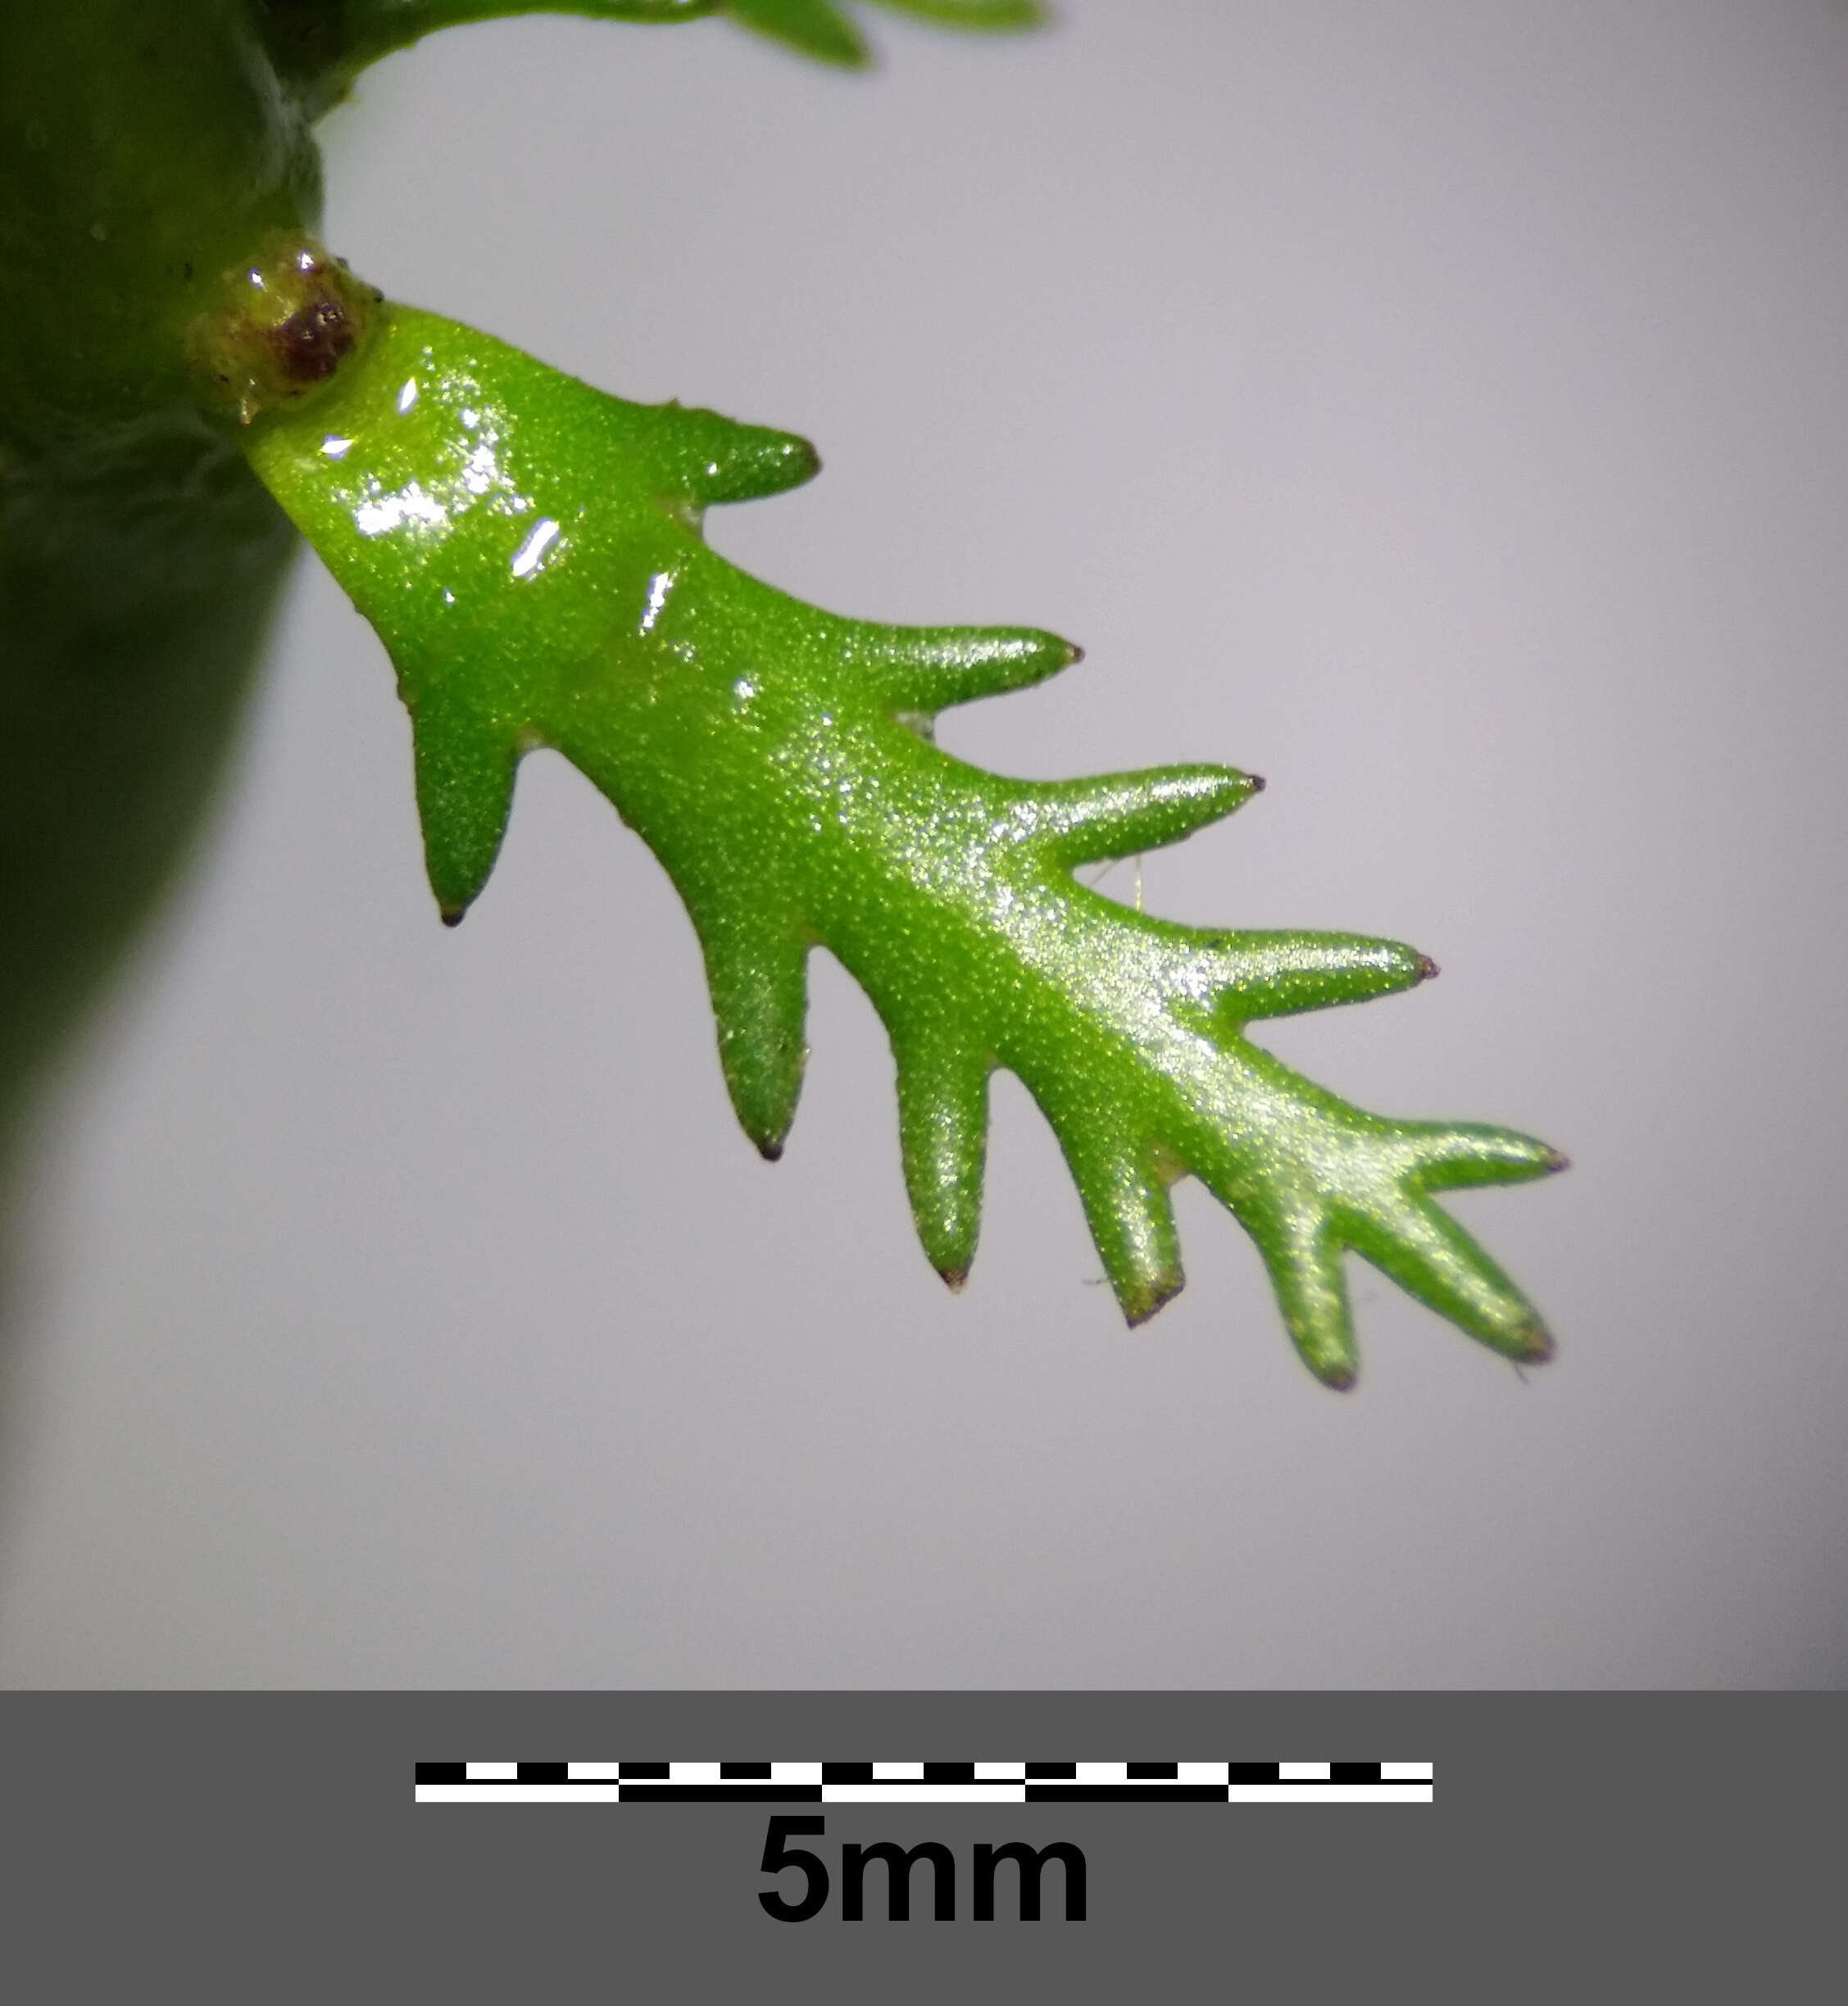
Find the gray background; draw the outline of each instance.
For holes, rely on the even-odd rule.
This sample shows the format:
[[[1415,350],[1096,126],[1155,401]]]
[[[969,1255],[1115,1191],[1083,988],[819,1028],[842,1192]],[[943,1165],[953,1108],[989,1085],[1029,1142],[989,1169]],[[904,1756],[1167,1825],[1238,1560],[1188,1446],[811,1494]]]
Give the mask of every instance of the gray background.
[[[50,1109],[18,1297],[0,1549],[0,1679],[9,1684],[1399,1686],[1837,1684],[1848,1662],[1848,1357],[1836,1250],[1844,1208],[1842,665],[1848,623],[1848,12],[1828,0],[1068,0],[1058,33],[1014,43],[953,39],[869,14],[888,59],[874,79],[818,74],[722,23],[657,31],[537,20],[450,34],[381,67],[329,124],[329,238],[370,277],[633,397],[695,401],[815,437],[828,471],[799,494],[712,518],[720,549],[806,597],[891,620],[1037,621],[1085,642],[1089,660],[1049,686],[947,720],[953,750],[1034,774],[1218,756],[1269,776],[1262,801],[1145,870],[1157,910],[1245,924],[1355,927],[1413,940],[1446,969],[1415,996],[1270,1028],[1266,1041],[1325,1082],[1380,1110],[1505,1120],[1569,1150],[1569,1177],[1456,1203],[1546,1310],[1561,1356],[1523,1379],[1359,1268],[1363,1381],[1345,1400],[1317,1387],[1288,1351],[1249,1244],[1197,1188],[1179,1194],[1190,1288],[1142,1332],[1117,1321],[1053,1144],[1017,1086],[999,1085],[982,1258],[960,1302],[924,1266],[904,1213],[883,1034],[842,972],[816,960],[809,1085],[785,1162],[763,1167],[725,1106],[690,930],[652,860],[561,763],[529,761],[501,869],[459,934],[438,926],[421,878],[403,724],[380,649],[311,561],[303,566],[211,848]]]

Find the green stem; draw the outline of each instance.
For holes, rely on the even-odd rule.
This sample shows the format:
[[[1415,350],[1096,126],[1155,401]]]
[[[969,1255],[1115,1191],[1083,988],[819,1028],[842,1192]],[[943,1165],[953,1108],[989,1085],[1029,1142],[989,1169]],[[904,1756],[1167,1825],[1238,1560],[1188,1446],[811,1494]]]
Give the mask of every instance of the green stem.
[[[0,1131],[18,1110],[28,1078],[119,953],[190,839],[228,741],[294,537],[234,447],[235,424],[204,411],[188,353],[188,332],[230,266],[268,231],[297,234],[313,223],[320,200],[319,161],[301,115],[277,84],[244,8],[232,0],[83,0],[81,6],[8,2],[0,69]]]

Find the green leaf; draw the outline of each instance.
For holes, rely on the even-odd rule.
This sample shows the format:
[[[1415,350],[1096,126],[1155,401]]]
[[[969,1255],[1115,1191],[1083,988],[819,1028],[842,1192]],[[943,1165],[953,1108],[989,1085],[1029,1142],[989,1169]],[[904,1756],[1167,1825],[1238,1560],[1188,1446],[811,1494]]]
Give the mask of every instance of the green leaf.
[[[813,57],[845,66],[862,66],[871,55],[861,37],[830,0],[722,0],[725,9],[743,23]],[[874,0],[890,10],[946,27],[988,31],[1011,31],[1037,28],[1046,20],[1046,11],[1033,0]]]
[[[807,943],[798,925],[773,910],[767,914],[750,903],[741,884],[732,896],[702,902],[693,914],[704,951],[724,1076],[739,1123],[761,1155],[771,1161],[779,1157],[794,1116],[806,1057],[803,1032],[806,1013]]]
[[[1046,9],[1033,0],[874,0],[890,10],[942,25],[974,30],[1017,30],[1040,26],[1046,20]]]
[[[358,74],[375,61],[443,29],[511,16],[552,12],[636,23],[671,24],[729,12],[738,23],[811,57],[843,67],[862,67],[871,59],[868,46],[847,13],[830,0],[261,0],[257,19],[279,72],[311,113],[317,115],[344,96]],[[1044,21],[1044,10],[1031,0],[877,0],[892,10],[948,27],[990,31],[1032,29]]]
[[[742,24],[820,60],[848,67],[863,67],[870,60],[870,50],[858,33],[827,0],[725,0],[727,10]]]
[[[901,1042],[895,1033],[901,1162],[916,1228],[928,1259],[953,1291],[962,1288],[973,1264],[978,1232],[988,1122],[988,1062],[983,1055],[927,1029]]]
[[[1058,1135],[1108,1279],[1131,1323],[1149,1317],[1183,1285],[1169,1187],[1196,1176],[1256,1241],[1298,1351],[1326,1384],[1350,1385],[1356,1368],[1342,1259],[1355,1250],[1492,1350],[1518,1360],[1544,1358],[1551,1343],[1532,1305],[1433,1199],[1444,1188],[1537,1177],[1564,1160],[1531,1138],[1480,1125],[1396,1122],[1364,1113],[1303,1079],[1245,1035],[1252,1021],[1407,989],[1437,972],[1414,948],[1358,935],[1191,928],[1114,903],[1074,878],[1074,865],[1179,839],[1246,803],[1261,783],[1229,766],[1195,765],[1050,783],[986,774],[938,750],[927,726],[938,708],[1032,683],[1076,659],[1069,644],[1037,629],[892,628],[829,615],[742,574],[705,545],[701,513],[711,502],[779,491],[815,470],[803,442],[679,406],[643,406],[601,393],[486,336],[410,308],[387,306],[324,391],[260,418],[249,433],[250,461],[388,642],[412,718],[430,876],[445,918],[457,918],[487,880],[524,751],[552,746],[585,773],[660,857],[684,900],[706,956],[724,1073],[742,1125],[765,1155],[781,1150],[801,1088],[806,954],[824,945],[865,988],[892,1036],[906,1185],[926,1257],[954,1287],[966,1277],[978,1238],[989,1073],[998,1065],[1021,1078]]]

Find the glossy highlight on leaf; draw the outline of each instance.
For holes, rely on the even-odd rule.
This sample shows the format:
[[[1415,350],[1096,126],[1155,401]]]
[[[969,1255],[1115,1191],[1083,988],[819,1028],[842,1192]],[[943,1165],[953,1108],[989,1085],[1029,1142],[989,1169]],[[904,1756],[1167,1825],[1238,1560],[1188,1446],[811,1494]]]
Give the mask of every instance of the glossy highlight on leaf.
[[[552,747],[588,775],[661,859],[683,900],[705,955],[724,1075],[742,1126],[765,1156],[779,1155],[793,1121],[804,1068],[806,955],[827,947],[863,986],[892,1037],[905,1180],[925,1255],[953,1288],[966,1279],[977,1245],[991,1073],[1015,1073],[1057,1133],[1108,1279],[1132,1324],[1151,1316],[1183,1282],[1169,1187],[1192,1174],[1237,1217],[1258,1245],[1298,1352],[1326,1384],[1350,1385],[1357,1367],[1342,1263],[1351,1249],[1486,1346],[1518,1361],[1545,1358],[1551,1342],[1532,1306],[1433,1197],[1441,1189],[1540,1176],[1563,1162],[1543,1143],[1489,1127],[1392,1121],[1363,1112],[1305,1081],[1245,1036],[1253,1020],[1391,994],[1437,972],[1414,949],[1359,935],[1197,929],[1124,908],[1077,881],[1074,866],[1176,841],[1243,806],[1263,783],[1229,766],[1192,765],[1044,783],[985,773],[938,749],[928,728],[938,710],[1036,683],[1077,659],[1068,642],[1033,629],[901,628],[846,619],[802,603],[727,564],[702,538],[706,506],[783,491],[817,470],[803,440],[676,405],[644,406],[595,390],[486,335],[409,307],[384,304],[359,347],[311,399],[258,419],[246,442],[250,462],[387,642],[411,718],[429,876],[445,919],[458,920],[488,878],[526,752]]]

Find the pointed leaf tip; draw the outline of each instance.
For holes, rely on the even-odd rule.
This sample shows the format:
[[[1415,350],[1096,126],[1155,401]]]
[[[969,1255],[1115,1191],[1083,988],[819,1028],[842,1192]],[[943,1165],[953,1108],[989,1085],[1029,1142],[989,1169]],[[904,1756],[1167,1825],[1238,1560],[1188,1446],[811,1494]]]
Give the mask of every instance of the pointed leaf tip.
[[[1057,862],[1068,867],[1128,856],[1172,844],[1234,812],[1257,791],[1250,775],[1228,767],[1202,765],[1105,775],[1073,782],[1045,783],[1033,789],[1040,823]]]
[[[870,63],[870,52],[863,39],[827,0],[724,0],[729,11],[742,24],[811,57],[843,67],[862,68]]]
[[[1408,1125],[1405,1132],[1414,1151],[1414,1177],[1428,1191],[1522,1181],[1558,1173],[1569,1166],[1560,1151],[1531,1137],[1483,1124],[1453,1124]]]
[[[661,478],[670,492],[684,497],[697,510],[783,493],[812,479],[820,471],[820,458],[813,445],[801,435],[742,423],[707,409],[670,404],[654,407],[656,429],[653,447]]]
[[[1075,1142],[1061,1132],[1060,1140],[1081,1198],[1093,1241],[1125,1320],[1132,1328],[1148,1321],[1185,1286],[1177,1231],[1167,1184],[1151,1167],[1126,1158],[1094,1154],[1088,1142]]]
[[[1414,987],[1434,972],[1428,959],[1401,943],[1356,935],[1242,931],[1219,937],[1210,969],[1219,993],[1215,1009],[1222,1027],[1233,1029],[1247,1022],[1360,1001]]]
[[[990,31],[1026,30],[1043,25],[1047,10],[1035,0],[877,0],[877,3],[917,18],[946,25]]]
[[[1329,1223],[1311,1207],[1289,1213],[1245,1220],[1265,1260],[1292,1343],[1313,1375],[1332,1390],[1347,1391],[1357,1382],[1358,1366],[1341,1244]]]
[[[415,792],[424,837],[427,873],[445,924],[456,925],[481,892],[498,856],[511,812],[518,755],[505,731],[460,706],[425,701],[412,708]]]
[[[856,651],[875,679],[884,702],[896,709],[932,715],[955,706],[1031,687],[1050,678],[1083,658],[1083,651],[1056,634],[1034,629],[906,628],[867,625],[856,636]]]
[[[1551,1340],[1535,1309],[1505,1273],[1456,1221],[1428,1199],[1414,1196],[1378,1212],[1357,1214],[1344,1231],[1351,1246],[1402,1288],[1491,1350],[1525,1363],[1539,1363],[1551,1355]]]
[[[724,1077],[740,1126],[767,1162],[779,1160],[796,1111],[807,1056],[804,1032],[806,996],[806,947],[795,929],[765,925],[761,918],[706,911],[694,914],[703,946]]]
[[[960,1291],[972,1266],[978,1237],[988,1112],[987,1063],[967,1051],[931,1040],[915,1042],[894,1039],[901,1160],[914,1223],[927,1258],[952,1291]]]
[[[1146,1293],[1133,1302],[1119,1296],[1126,1325],[1132,1329],[1139,1328],[1150,1321],[1182,1291],[1184,1287],[1184,1278],[1178,1270],[1171,1275],[1162,1278],[1152,1284]]]

